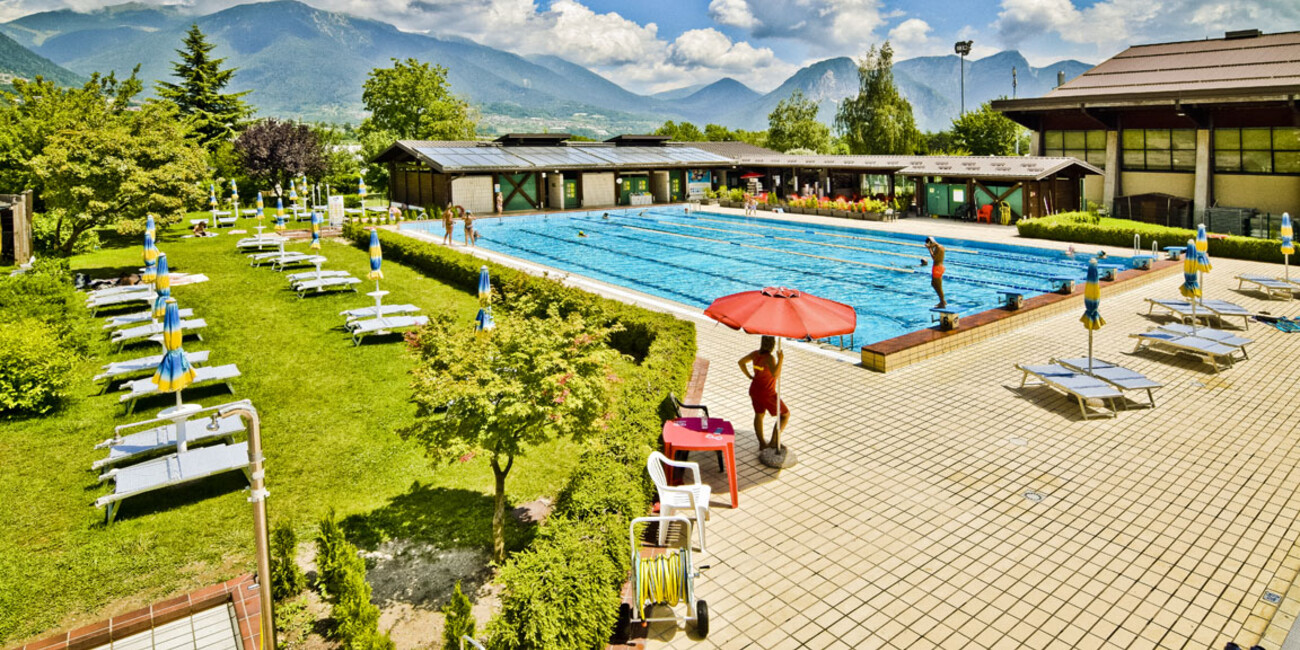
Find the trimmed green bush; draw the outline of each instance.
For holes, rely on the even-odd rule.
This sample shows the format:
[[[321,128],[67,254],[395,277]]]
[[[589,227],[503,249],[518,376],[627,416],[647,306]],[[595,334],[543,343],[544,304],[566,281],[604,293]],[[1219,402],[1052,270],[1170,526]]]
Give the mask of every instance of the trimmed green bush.
[[[371,588],[366,581],[366,567],[355,546],[345,540],[334,512],[331,508],[321,521],[316,539],[318,583],[325,597],[333,601],[330,617],[336,622],[336,634],[346,650],[392,650],[394,644],[387,634],[378,631],[379,608],[371,602]]]
[[[669,315],[611,300],[562,284],[551,278],[534,276],[403,235],[381,230],[379,236],[386,261],[404,264],[469,293],[476,292],[480,267],[487,264],[493,280],[494,306],[539,316],[554,304],[563,315],[576,310],[593,325],[619,325],[622,329],[610,337],[610,346],[636,360],[634,371],[621,378],[608,427],[584,457],[557,497],[556,506],[530,548],[507,561],[498,579],[504,586],[501,611],[487,626],[491,648],[590,648],[604,646],[617,620],[621,588],[629,573],[628,526],[631,519],[646,514],[650,501],[650,488],[644,467],[648,454],[656,445],[663,421],[672,415],[667,393],[684,391],[696,353],[695,325]],[[369,233],[358,225],[347,225],[343,235],[363,249],[368,246]]]
[[[270,541],[271,563],[271,586],[273,597],[277,602],[299,595],[306,586],[306,579],[296,563],[297,538],[291,525],[285,520],[275,526],[272,532]]]
[[[1085,212],[1073,212],[1033,219],[1023,219],[1017,223],[1018,233],[1023,237],[1131,248],[1136,234],[1140,237],[1142,249],[1149,251],[1152,241],[1158,242],[1160,247],[1182,245],[1197,235],[1195,230],[1168,227],[1129,220],[1112,218],[1097,218]],[[1221,238],[1212,236],[1208,241],[1209,256],[1277,263],[1283,262],[1279,240],[1231,236]]]
[[[315,541],[317,550],[316,562],[317,568],[317,586],[326,598],[334,598],[339,593],[343,580],[348,551],[352,551],[351,555],[355,556],[355,549],[347,542],[339,525],[334,511],[332,507],[321,520]]]
[[[454,591],[449,601],[442,609],[445,619],[444,625],[443,646],[444,650],[468,650],[472,647],[462,641],[463,636],[474,638],[476,621],[472,614],[472,605],[468,597],[463,593],[460,581],[456,581]]]
[[[0,414],[21,416],[43,414],[53,410],[66,396],[66,390],[71,382],[71,373],[77,361],[77,354],[64,343],[57,329],[40,320],[25,318],[0,322]]]

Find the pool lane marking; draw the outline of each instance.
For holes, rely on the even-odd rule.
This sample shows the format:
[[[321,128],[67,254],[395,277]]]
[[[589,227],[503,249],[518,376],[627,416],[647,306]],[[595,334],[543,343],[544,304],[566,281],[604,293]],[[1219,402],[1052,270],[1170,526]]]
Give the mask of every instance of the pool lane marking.
[[[924,257],[870,248],[859,247],[825,242],[818,242],[788,237],[717,228],[675,223],[660,220],[656,222],[662,225],[687,228],[692,228],[753,237],[768,238],[776,240],[807,244],[817,246],[827,246],[891,256],[902,257],[910,260],[914,259],[919,260],[925,259]]]
[[[862,236],[823,232],[813,230],[761,225],[744,222],[744,225],[757,228],[771,229],[833,237],[843,238],[904,246],[916,247],[921,248],[926,244]],[[984,254],[982,251],[957,247],[947,247],[947,251],[978,255]],[[723,220],[694,216],[693,219],[720,223],[735,223]]]
[[[717,243],[733,245],[754,249],[825,260],[848,264],[882,269],[911,274],[917,272],[913,269],[902,268],[843,259],[797,252],[718,239],[688,235],[644,227],[619,224],[621,227],[672,236],[709,241]]]

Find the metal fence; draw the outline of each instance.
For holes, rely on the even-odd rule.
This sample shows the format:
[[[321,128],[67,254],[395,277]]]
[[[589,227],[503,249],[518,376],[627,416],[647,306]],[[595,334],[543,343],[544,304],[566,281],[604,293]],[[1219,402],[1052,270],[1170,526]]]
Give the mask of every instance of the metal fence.
[[[1268,213],[1246,208],[1227,208],[1217,207],[1207,209],[1197,224],[1204,223],[1209,232],[1270,239],[1278,239],[1280,235],[1281,214]]]

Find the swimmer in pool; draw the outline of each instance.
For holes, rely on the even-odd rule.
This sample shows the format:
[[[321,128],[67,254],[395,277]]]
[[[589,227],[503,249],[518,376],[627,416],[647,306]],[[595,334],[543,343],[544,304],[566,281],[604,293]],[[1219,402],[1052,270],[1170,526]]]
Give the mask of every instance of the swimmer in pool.
[[[943,286],[943,276],[946,270],[944,266],[945,250],[933,237],[927,237],[925,243],[926,247],[933,259],[933,265],[931,270],[932,280],[932,286],[939,299],[939,303],[935,307],[941,309],[946,307],[946,301]]]
[[[582,238],[586,238],[587,234],[585,232],[580,230],[578,234],[578,237]]]

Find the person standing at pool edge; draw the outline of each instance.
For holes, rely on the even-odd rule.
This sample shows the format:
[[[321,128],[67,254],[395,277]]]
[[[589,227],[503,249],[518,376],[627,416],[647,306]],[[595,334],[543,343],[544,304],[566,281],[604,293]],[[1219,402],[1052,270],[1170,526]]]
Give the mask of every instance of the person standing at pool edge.
[[[943,276],[946,270],[944,265],[945,255],[945,249],[932,237],[926,237],[925,244],[933,260],[933,265],[931,270],[932,280],[932,287],[940,300],[936,307],[941,309],[946,307],[946,301],[943,288]]]
[[[776,351],[774,355],[775,337],[762,335],[759,350],[754,351],[741,358],[738,363],[743,373],[751,379],[749,394],[754,411],[754,429],[759,442],[760,451],[767,448],[768,444],[764,437],[764,418],[765,414],[780,415],[773,429],[773,439],[783,432],[790,415],[789,409],[779,397],[777,390],[777,385],[783,364],[783,351]]]

